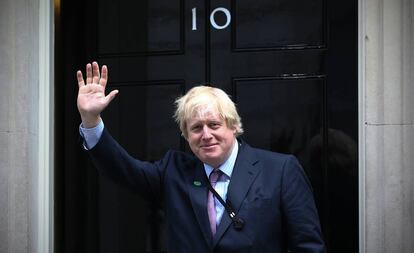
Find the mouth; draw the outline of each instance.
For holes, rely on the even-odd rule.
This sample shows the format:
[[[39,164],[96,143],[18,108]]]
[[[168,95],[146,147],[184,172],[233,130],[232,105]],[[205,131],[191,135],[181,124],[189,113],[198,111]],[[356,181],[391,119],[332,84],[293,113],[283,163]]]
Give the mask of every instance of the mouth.
[[[205,144],[200,146],[200,148],[206,149],[214,147],[218,145],[219,144],[214,143],[212,144]]]

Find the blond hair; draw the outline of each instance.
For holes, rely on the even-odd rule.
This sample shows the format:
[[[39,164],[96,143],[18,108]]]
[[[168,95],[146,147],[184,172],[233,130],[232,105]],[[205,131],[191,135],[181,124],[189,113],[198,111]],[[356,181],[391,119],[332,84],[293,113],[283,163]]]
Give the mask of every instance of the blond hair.
[[[243,131],[241,119],[237,112],[235,105],[228,95],[221,89],[207,86],[196,86],[189,90],[184,96],[180,97],[175,100],[176,109],[174,117],[180,128],[182,135],[186,138],[188,137],[187,128],[187,121],[197,114],[204,114],[210,112],[217,112],[222,119],[226,122],[227,127],[231,128],[236,130],[236,136],[242,135]]]

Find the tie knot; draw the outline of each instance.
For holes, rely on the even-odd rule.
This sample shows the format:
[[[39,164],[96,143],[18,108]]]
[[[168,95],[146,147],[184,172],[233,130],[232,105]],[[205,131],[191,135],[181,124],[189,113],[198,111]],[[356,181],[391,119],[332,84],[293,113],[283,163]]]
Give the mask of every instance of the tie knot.
[[[221,175],[222,173],[219,169],[215,169],[210,173],[209,177],[209,181],[210,179],[211,184],[216,184],[216,183]]]

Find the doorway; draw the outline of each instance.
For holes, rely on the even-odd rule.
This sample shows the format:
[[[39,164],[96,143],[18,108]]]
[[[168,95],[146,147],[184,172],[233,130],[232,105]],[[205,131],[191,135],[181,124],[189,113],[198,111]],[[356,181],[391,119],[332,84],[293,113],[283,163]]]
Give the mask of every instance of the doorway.
[[[232,0],[218,1],[172,0],[168,1],[96,0],[80,1],[61,1],[57,31],[57,83],[65,84],[56,88],[57,112],[57,143],[61,143],[62,150],[57,153],[57,166],[64,169],[56,173],[56,252],[153,252],[165,250],[165,219],[163,211],[97,174],[78,142],[78,128],[80,121],[76,107],[77,90],[75,72],[93,59],[109,67],[109,89],[120,89],[120,94],[103,114],[105,125],[118,142],[133,156],[152,161],[159,159],[169,148],[189,150],[172,118],[174,99],[195,85],[207,83],[224,89],[236,103],[245,128],[242,138],[252,146],[279,152],[296,154],[312,183],[324,234],[330,252],[358,252],[358,170],[357,17],[357,1],[310,0]]]

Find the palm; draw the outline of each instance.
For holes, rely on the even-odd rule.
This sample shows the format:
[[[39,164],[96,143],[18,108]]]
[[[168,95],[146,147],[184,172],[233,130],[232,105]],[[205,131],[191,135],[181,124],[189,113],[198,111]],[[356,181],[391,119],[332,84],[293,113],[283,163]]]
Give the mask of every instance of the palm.
[[[102,76],[100,73],[98,64],[95,61],[91,64],[87,64],[86,69],[86,85],[83,78],[81,70],[77,72],[77,77],[79,88],[77,102],[78,109],[81,115],[82,121],[85,123],[95,123],[100,117],[100,113],[105,109],[119,91],[115,90],[105,96],[105,90],[107,82],[108,73],[106,65],[102,67]]]
[[[90,83],[92,84],[85,85],[79,88],[78,97],[78,109],[89,113],[97,114],[100,114],[107,105],[106,99],[105,96],[105,88],[98,84]]]

